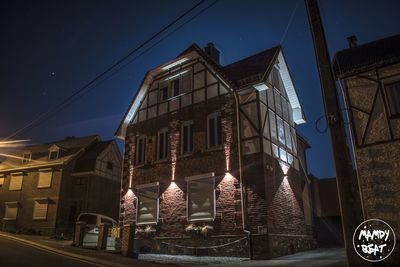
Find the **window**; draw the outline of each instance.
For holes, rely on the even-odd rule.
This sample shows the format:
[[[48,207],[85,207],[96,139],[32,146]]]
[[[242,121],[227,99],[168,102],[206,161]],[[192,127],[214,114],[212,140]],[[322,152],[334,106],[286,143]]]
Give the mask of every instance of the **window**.
[[[5,178],[3,178],[5,177],[0,175],[0,187],[2,187],[4,183]]]
[[[210,173],[208,174],[192,176],[187,178],[187,215],[188,221],[209,221],[214,219],[215,215],[215,180],[214,173]]]
[[[50,151],[49,154],[49,160],[54,160],[58,158],[59,154],[59,150],[52,150],[54,151]]]
[[[48,199],[40,199],[34,201],[33,213],[33,217],[31,217],[35,220],[44,220],[47,218],[48,204]]]
[[[81,177],[79,176],[75,178],[75,185],[82,186],[86,184],[86,182],[87,178],[85,177]]]
[[[107,169],[109,170],[113,170],[113,162],[109,161],[107,161],[106,166]]]
[[[52,179],[52,175],[53,173],[51,169],[46,169],[48,170],[39,170],[38,186],[36,187],[41,188],[47,188],[51,187]]]
[[[19,205],[18,202],[6,202],[5,205],[5,209],[4,220],[15,220],[17,219],[18,209]]]
[[[285,136],[283,120],[281,118],[277,116],[277,121],[278,137],[279,143],[284,144],[285,144]]]
[[[390,84],[386,84],[384,87],[387,102],[390,116],[400,116],[400,81],[395,82]]]
[[[140,136],[139,138],[138,136],[136,147],[136,165],[141,165],[145,163],[145,159],[146,143],[146,137],[144,136]]]
[[[181,139],[182,146],[182,151],[181,151],[183,155],[185,154],[189,154],[193,152],[193,121],[185,121],[187,122],[183,122],[182,127],[182,134],[181,132],[182,140]]]
[[[218,147],[222,145],[222,132],[221,117],[220,113],[214,113],[208,116],[208,125],[207,123],[208,129],[208,148],[213,148]]]
[[[165,83],[163,83],[161,88],[160,91],[160,100],[163,101],[167,100],[168,98],[168,85]]]
[[[11,191],[20,190],[22,189],[23,175],[22,173],[13,173],[15,174],[11,174],[9,189]]]
[[[179,79],[172,80],[170,84],[172,95],[171,93],[172,97],[177,96],[180,94],[180,79],[178,78]]]
[[[23,155],[22,164],[26,164],[31,161],[31,153],[24,153]]]
[[[158,132],[157,154],[157,160],[162,160],[167,158],[168,152],[168,130],[166,127]]]
[[[146,224],[157,224],[158,220],[159,212],[159,186],[158,182],[156,183],[149,184],[137,186],[138,193],[137,194],[137,225]]]

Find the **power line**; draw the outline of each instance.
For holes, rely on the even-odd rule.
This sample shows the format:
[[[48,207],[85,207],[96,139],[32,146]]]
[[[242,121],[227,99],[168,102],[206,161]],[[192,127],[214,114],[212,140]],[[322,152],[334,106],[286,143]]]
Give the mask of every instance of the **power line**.
[[[7,140],[34,126],[37,126],[52,115],[60,111],[80,97],[84,95],[85,90],[89,88],[105,75],[142,48],[179,21],[180,20],[195,9],[207,0],[202,0],[186,11],[148,39],[125,56],[120,59],[108,68],[82,87],[81,87],[72,94],[66,98],[59,104],[55,107],[51,108],[38,116],[32,121],[26,125],[4,139],[2,140]],[[192,20],[201,13],[216,3],[216,1],[210,5],[205,8],[189,21],[185,22],[185,24]],[[130,63],[134,60],[132,60],[128,63]],[[181,28],[182,24],[181,26],[177,29]],[[149,49],[145,51],[146,53]],[[170,34],[166,35],[169,36]],[[158,44],[159,42],[155,43]],[[121,68],[117,69],[120,70]]]

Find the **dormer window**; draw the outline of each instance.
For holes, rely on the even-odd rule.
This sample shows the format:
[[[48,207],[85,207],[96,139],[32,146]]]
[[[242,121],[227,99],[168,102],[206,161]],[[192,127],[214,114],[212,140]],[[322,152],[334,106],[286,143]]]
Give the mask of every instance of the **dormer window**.
[[[49,152],[49,160],[53,160],[58,159],[59,155],[59,147],[55,145],[54,145],[50,147]]]
[[[26,164],[31,161],[31,153],[24,153],[23,155],[22,164]]]

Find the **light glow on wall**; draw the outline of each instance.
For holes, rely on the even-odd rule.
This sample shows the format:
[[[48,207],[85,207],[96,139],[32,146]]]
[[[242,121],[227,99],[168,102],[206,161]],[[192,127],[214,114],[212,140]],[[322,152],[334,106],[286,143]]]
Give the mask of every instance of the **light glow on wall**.
[[[285,175],[286,178],[287,176],[287,174],[290,168],[290,165],[289,165],[282,161],[279,161],[280,166],[284,175]]]
[[[179,142],[180,135],[179,126],[179,120],[175,120],[170,123],[171,134],[170,132],[169,137],[170,148],[171,162],[171,180],[174,181],[175,179],[175,174],[177,157],[177,153]]]
[[[167,81],[173,79],[182,75],[188,72],[190,70],[185,70],[181,72],[180,72],[165,79],[165,81]]]

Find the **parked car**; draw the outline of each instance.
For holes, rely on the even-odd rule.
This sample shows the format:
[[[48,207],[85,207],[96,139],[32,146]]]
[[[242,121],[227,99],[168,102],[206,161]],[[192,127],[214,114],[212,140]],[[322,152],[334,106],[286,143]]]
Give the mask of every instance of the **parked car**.
[[[104,215],[95,213],[82,213],[78,216],[77,221],[82,221],[86,223],[86,229],[85,234],[83,240],[83,246],[88,247],[96,247],[99,233],[99,229],[98,227],[100,223],[107,223],[111,227],[115,227],[119,224],[113,219]],[[108,235],[107,242],[107,248],[111,250],[115,247],[115,239]]]

